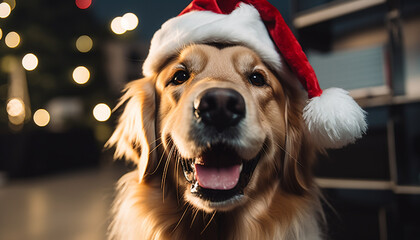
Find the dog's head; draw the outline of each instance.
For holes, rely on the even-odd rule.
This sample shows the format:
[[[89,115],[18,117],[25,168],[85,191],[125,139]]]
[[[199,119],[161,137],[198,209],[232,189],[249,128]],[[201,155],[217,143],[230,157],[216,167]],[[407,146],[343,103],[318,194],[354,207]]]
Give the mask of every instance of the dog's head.
[[[220,46],[200,44],[188,46],[161,65],[158,75],[131,82],[120,104],[125,103],[125,108],[118,125],[108,144],[116,146],[116,157],[124,156],[138,164],[140,179],[145,180],[164,179],[165,186],[168,190],[177,189],[186,201],[195,206],[206,211],[221,210],[227,211],[262,197],[268,200],[274,189],[280,187],[283,191],[294,194],[303,194],[310,186],[310,148],[305,138],[306,128],[302,117],[303,99],[299,90],[290,83],[294,77],[286,68],[281,74],[275,74],[260,58],[254,51],[244,46],[232,45]]]

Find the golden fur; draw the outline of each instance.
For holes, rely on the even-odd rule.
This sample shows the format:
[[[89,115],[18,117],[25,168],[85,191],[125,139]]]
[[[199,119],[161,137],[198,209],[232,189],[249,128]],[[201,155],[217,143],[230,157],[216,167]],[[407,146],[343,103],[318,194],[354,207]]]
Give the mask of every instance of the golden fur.
[[[138,169],[123,176],[119,182],[118,191],[113,210],[113,220],[110,230],[110,239],[126,240],[143,239],[296,239],[322,239],[321,223],[322,215],[318,190],[314,183],[311,172],[315,151],[308,139],[306,129],[302,117],[303,99],[301,91],[291,82],[298,82],[285,66],[282,74],[274,74],[251,49],[241,46],[216,46],[203,44],[187,46],[177,55],[162,64],[160,72],[154,77],[142,79],[129,83],[118,107],[126,104],[116,129],[107,146],[116,146],[115,157],[124,157],[138,165]],[[198,94],[213,87],[234,89],[245,98],[247,113],[240,128],[240,135],[237,145],[239,155],[244,159],[250,159],[262,151],[260,159],[241,199],[219,206],[198,198],[190,193],[190,185],[184,178],[179,159],[195,157],[203,149],[191,136],[192,104]],[[191,75],[187,82],[175,86],[170,84],[169,80],[180,67],[187,68]],[[256,70],[265,77],[267,85],[262,87],[252,86],[245,76]]]

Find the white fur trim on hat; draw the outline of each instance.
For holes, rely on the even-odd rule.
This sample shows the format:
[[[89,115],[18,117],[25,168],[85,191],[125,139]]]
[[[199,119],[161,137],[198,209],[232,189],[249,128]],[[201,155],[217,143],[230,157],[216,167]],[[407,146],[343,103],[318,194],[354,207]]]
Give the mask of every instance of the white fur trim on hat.
[[[365,120],[366,113],[353,99],[345,90],[338,88],[329,88],[331,89],[324,90],[321,96],[311,98],[304,109],[303,116],[312,138],[320,147],[327,148],[339,148],[351,143],[353,143],[365,133],[367,129],[367,124]]]
[[[239,7],[234,10],[231,14],[219,14],[208,11],[194,11],[173,18],[164,23],[161,28],[153,36],[148,56],[143,65],[143,75],[150,76],[154,74],[165,60],[178,52],[188,45],[194,43],[210,43],[212,42],[235,43],[243,44],[257,52],[263,61],[268,64],[277,71],[281,71],[282,66],[280,57],[258,12],[253,6],[242,3]]]

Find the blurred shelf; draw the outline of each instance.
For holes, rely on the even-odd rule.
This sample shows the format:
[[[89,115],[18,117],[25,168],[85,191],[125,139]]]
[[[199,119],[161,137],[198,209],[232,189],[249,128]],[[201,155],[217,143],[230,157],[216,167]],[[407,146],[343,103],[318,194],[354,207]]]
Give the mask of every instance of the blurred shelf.
[[[416,103],[420,102],[420,95],[405,95],[397,96],[385,95],[381,96],[369,97],[369,95],[365,95],[367,96],[363,98],[356,98],[357,103],[363,108],[369,107],[373,107],[388,106],[405,104]],[[353,95],[352,92],[350,90],[350,95],[354,96]]]
[[[390,190],[397,194],[411,194],[416,195],[420,194],[420,186],[415,186],[397,185],[390,181],[381,181],[365,180],[343,179],[316,178],[317,184],[322,188],[329,188],[346,189],[369,190]]]
[[[293,20],[293,24],[295,28],[301,28],[316,24],[324,21],[332,19],[361,10],[385,3],[387,0],[348,0],[344,1],[336,1],[313,8],[314,9],[307,10],[297,14]]]
[[[365,135],[354,144],[340,149],[329,149],[325,156],[321,155],[315,169],[316,182],[324,194],[338,212],[341,222],[333,217],[328,218],[331,239],[367,239],[382,239],[397,240],[420,239],[419,221],[417,217],[420,213],[420,126],[418,122],[420,115],[420,73],[417,66],[420,50],[418,46],[420,0],[300,0],[295,3],[293,25],[301,43],[318,77],[322,88],[340,87],[347,90],[360,106],[366,110],[369,127]],[[330,216],[337,214],[334,209]]]
[[[391,90],[389,86],[383,85],[384,86],[380,86],[363,88],[349,90],[349,94],[355,99],[371,99],[379,97],[387,96],[391,96]]]

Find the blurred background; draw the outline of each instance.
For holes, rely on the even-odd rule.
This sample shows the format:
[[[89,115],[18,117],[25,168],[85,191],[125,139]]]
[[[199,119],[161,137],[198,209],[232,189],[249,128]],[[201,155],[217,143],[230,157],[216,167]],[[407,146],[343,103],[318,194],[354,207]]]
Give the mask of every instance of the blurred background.
[[[39,239],[73,239],[88,240],[105,239],[110,207],[117,179],[132,168],[121,161],[112,162],[113,150],[104,150],[103,146],[115,126],[118,113],[111,113],[125,84],[141,77],[141,65],[147,55],[150,39],[164,21],[177,15],[190,1],[158,0],[154,1],[128,0],[0,0],[0,240]],[[385,240],[390,239],[420,239],[420,106],[420,0],[270,0],[279,10],[300,41],[317,74],[322,88],[335,86],[347,89],[368,114],[369,129],[365,137],[355,144],[340,150],[329,151],[327,156],[321,156],[315,171],[326,200],[333,208],[325,204],[331,239]]]

